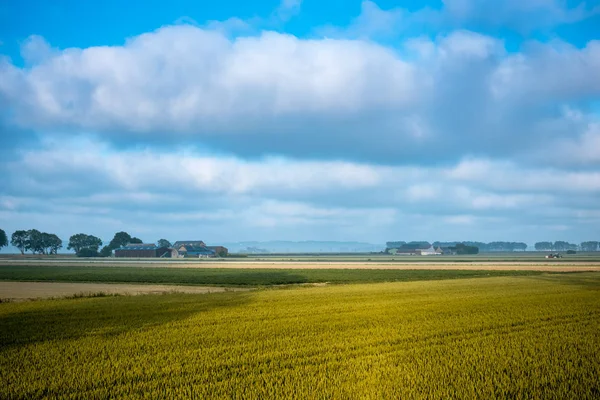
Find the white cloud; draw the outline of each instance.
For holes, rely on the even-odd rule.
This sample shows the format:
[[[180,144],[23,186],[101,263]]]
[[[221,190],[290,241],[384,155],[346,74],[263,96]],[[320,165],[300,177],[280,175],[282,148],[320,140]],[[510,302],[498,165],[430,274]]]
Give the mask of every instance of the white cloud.
[[[600,171],[566,171],[554,168],[545,168],[527,169],[512,162],[475,159],[466,159],[443,173],[449,178],[461,182],[475,184],[480,187],[496,190],[538,193],[539,192],[579,192],[596,193],[600,192]]]
[[[556,158],[555,163],[558,165],[567,165],[600,166],[600,123],[595,122],[587,125],[587,129],[578,137],[572,138],[562,138],[549,145],[547,150],[543,153],[538,155],[538,157],[552,157]]]
[[[41,187],[49,176],[66,177],[66,181],[74,179],[68,173],[72,171],[88,175],[98,176],[101,181],[112,184],[126,191],[140,191],[148,188],[152,189],[185,187],[204,192],[239,194],[273,190],[292,192],[353,189],[379,186],[388,168],[363,165],[341,161],[298,161],[272,157],[257,161],[247,161],[231,156],[216,156],[158,152],[147,150],[116,152],[104,143],[85,139],[68,142],[48,141],[45,149],[23,151],[21,162],[10,164],[12,173],[18,175],[26,171],[26,176],[33,180],[30,186]],[[49,182],[52,188],[60,187],[60,179]]]
[[[557,41],[547,45],[531,44],[528,53],[520,53],[509,57],[500,64],[492,76],[492,92],[496,98],[508,99],[517,103],[536,101],[544,101],[557,100],[561,101],[578,100],[589,98],[597,98],[600,94],[600,41],[589,41],[584,49],[578,49],[566,43]]]
[[[484,59],[492,55],[504,53],[504,46],[500,40],[484,35],[473,32],[460,30],[462,31],[456,31],[445,37],[441,38],[438,52],[443,61],[449,58],[462,60],[472,58]]]
[[[289,35],[267,32],[258,37],[243,37],[231,41],[219,33],[181,24],[132,38],[124,47],[93,47],[85,49],[67,49],[27,70],[22,70],[3,64],[0,89],[11,102],[21,124],[27,126],[73,126],[96,130],[122,128],[135,131],[175,130],[181,132],[213,131],[223,126],[245,125],[230,122],[232,118],[269,118],[285,115],[344,113],[379,107],[397,107],[412,102],[418,94],[414,79],[416,72],[410,65],[397,58],[390,50],[372,43],[337,40],[302,40]]]
[[[273,32],[231,39],[217,30],[178,24],[132,38],[123,46],[55,50],[34,38],[28,48],[29,58],[36,61],[28,68],[17,68],[5,60],[0,61],[0,101],[10,105],[10,114],[22,127],[51,132],[89,131],[118,141],[125,138],[160,137],[169,143],[192,140],[227,151],[257,154],[282,154],[300,157],[318,150],[338,158],[363,155],[372,160],[405,159],[409,156],[455,159],[463,156],[457,138],[468,141],[471,151],[491,157],[512,155],[515,147],[523,148],[547,138],[555,139],[584,133],[584,126],[565,117],[559,122],[546,105],[547,100],[562,104],[600,95],[600,45],[592,41],[582,50],[556,44],[532,46],[528,52],[508,56],[500,40],[469,31],[455,31],[431,41],[422,38],[407,40],[406,47],[418,55],[407,61],[392,49],[364,40],[303,39]]]
[[[46,142],[44,149],[28,149],[6,172],[5,190],[12,195],[0,197],[0,215],[9,230],[33,223],[45,230],[59,229],[64,237],[87,227],[91,222],[105,237],[122,228],[141,234],[183,236],[194,233],[192,226],[202,225],[201,232],[211,232],[212,240],[331,238],[365,240],[384,240],[395,237],[418,237],[427,240],[448,240],[478,238],[485,240],[520,239],[534,236],[546,226],[565,225],[565,218],[585,236],[593,226],[592,221],[600,222],[600,217],[593,207],[600,191],[600,177],[594,172],[573,173],[554,169],[529,169],[502,161],[470,159],[453,166],[426,167],[420,166],[394,167],[336,161],[308,161],[279,158],[244,160],[236,157],[195,154],[189,151],[167,152],[152,149],[120,150],[94,140]],[[491,223],[495,224],[493,234],[485,229]]]

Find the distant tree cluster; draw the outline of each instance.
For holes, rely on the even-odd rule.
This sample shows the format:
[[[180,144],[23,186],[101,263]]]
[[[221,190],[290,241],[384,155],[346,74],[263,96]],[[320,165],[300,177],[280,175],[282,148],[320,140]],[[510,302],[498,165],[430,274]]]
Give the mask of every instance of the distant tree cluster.
[[[575,244],[564,241],[556,241],[554,242],[544,241],[542,242],[537,242],[534,246],[537,251],[573,251],[580,250],[586,252],[591,252],[600,250],[598,241],[587,241],[580,243],[580,245]]]
[[[479,249],[478,247],[469,245],[462,243],[458,243],[454,246],[450,247],[451,250],[455,251],[457,255],[469,255],[478,254],[480,250]]]
[[[159,239],[157,242],[157,246],[160,247],[165,247],[169,248],[173,245],[168,240],[164,239]]]
[[[18,230],[13,233],[11,237],[11,244],[19,249],[22,255],[27,251],[30,251],[34,254],[57,254],[58,249],[62,248],[62,240],[57,235],[39,231],[35,229],[28,230]]]
[[[86,247],[83,252],[76,252],[78,256],[83,257],[108,257],[112,256],[114,250],[120,248],[129,244],[140,244],[144,242],[139,238],[130,236],[127,232],[122,231],[116,233],[113,238],[108,245],[104,246],[98,253],[98,249],[102,244],[101,240],[92,236],[89,238],[94,238],[94,244],[98,244],[91,247]]]
[[[131,237],[127,232],[118,232],[108,245],[99,250],[103,243],[101,239],[95,236],[82,233],[75,234],[70,237],[67,247],[68,250],[73,250],[78,257],[108,257],[112,255],[112,251],[128,244],[142,244],[142,240],[136,237]],[[13,233],[11,237],[10,244],[18,249],[23,255],[27,252],[46,255],[57,254],[57,251],[63,247],[62,241],[56,234],[41,232],[35,229],[28,230],[18,230]],[[8,246],[9,242],[5,231],[0,228],[0,248]],[[170,242],[165,239],[160,239],[157,244],[161,247],[171,247]]]
[[[68,250],[74,250],[78,257],[95,257],[99,256],[98,250],[102,243],[101,239],[92,235],[88,235],[83,233],[79,233],[71,236],[69,241]]]
[[[488,243],[472,241],[466,241],[462,242],[433,242],[434,247],[451,247],[455,246],[460,243],[473,247],[477,247],[481,252],[503,252],[524,251],[528,248],[527,244],[522,242],[512,242],[496,241]]]
[[[387,242],[386,245],[388,249],[426,249],[430,247],[431,247],[431,243],[430,243],[426,241],[414,241],[408,242],[400,241],[396,241],[394,242]]]
[[[587,242],[582,242],[580,245],[580,250],[583,251],[587,252],[598,251],[600,246],[600,243],[597,241],[585,241]]]
[[[407,248],[424,249],[433,245],[433,247],[450,248],[456,247],[457,245],[462,244],[466,246],[478,248],[482,252],[501,252],[524,251],[527,249],[527,244],[522,242],[503,242],[499,241],[487,243],[474,241],[450,242],[444,242],[436,241],[432,243],[421,241],[414,241],[410,242],[400,241],[391,241],[386,243],[387,249],[400,249]]]
[[[393,249],[393,248],[397,249],[406,244],[406,242],[404,241],[389,241],[391,242],[386,242],[386,247],[389,249]]]
[[[523,242],[514,242],[496,241],[487,243],[474,241],[452,242],[446,242],[436,241],[431,244],[436,248],[453,248],[460,244],[478,248],[480,252],[503,252],[526,251],[528,246]],[[560,251],[564,252],[571,251],[582,251],[587,252],[600,251],[600,241],[587,241],[583,242],[578,245],[564,241],[557,241],[553,242],[547,241],[535,243],[534,248],[538,251]],[[387,249],[392,249],[415,248],[415,249],[426,248],[431,245],[427,242],[420,242],[390,241],[386,243]]]

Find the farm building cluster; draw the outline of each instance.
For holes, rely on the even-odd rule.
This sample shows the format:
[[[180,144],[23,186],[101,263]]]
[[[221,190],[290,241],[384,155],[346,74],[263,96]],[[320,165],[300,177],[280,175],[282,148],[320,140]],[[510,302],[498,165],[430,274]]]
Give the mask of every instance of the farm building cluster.
[[[143,244],[130,244],[115,250],[115,257],[144,258],[200,258],[223,257],[228,256],[228,249],[222,246],[208,246],[201,240],[195,241],[177,241],[170,247],[160,247],[153,243]]]
[[[396,248],[388,248],[387,251],[389,254],[398,255],[419,255],[423,256],[434,255],[445,255],[456,254],[456,252],[449,248],[435,247],[431,245],[428,246],[420,245],[405,244]]]

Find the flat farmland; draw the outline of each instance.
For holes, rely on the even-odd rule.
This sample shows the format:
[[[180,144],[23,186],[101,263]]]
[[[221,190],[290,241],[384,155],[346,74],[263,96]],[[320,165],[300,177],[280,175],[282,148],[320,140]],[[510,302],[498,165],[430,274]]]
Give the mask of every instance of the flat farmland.
[[[4,257],[0,259],[0,267],[35,266],[70,267],[120,267],[165,268],[242,269],[283,269],[287,270],[318,269],[350,269],[399,270],[467,270],[512,271],[516,270],[529,271],[548,271],[563,272],[586,271],[600,271],[600,258],[597,254],[590,256],[566,257],[562,259],[550,260],[539,257],[525,256],[508,258],[500,257],[495,258],[483,257],[404,257],[397,259],[391,259],[384,257],[368,257],[364,256],[349,258],[344,256],[292,257],[285,259],[279,257],[267,258],[225,259],[120,259],[113,258],[81,259],[72,257],[34,258]]]
[[[318,286],[204,294],[178,294],[64,299],[0,304],[0,398],[332,398],[341,399],[366,398],[535,398],[594,399],[600,397],[600,273],[542,273],[532,275]]]

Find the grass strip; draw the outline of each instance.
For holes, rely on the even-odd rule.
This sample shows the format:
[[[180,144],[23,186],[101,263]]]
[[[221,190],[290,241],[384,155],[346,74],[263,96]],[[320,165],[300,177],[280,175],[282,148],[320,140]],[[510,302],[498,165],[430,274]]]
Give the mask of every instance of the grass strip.
[[[240,286],[265,286],[291,284],[324,283],[336,284],[414,281],[434,280],[502,276],[531,276],[543,274],[538,271],[443,270],[415,270],[311,269],[232,269],[206,268],[153,268],[82,266],[0,266],[0,280],[11,281],[37,281],[129,283]]]

